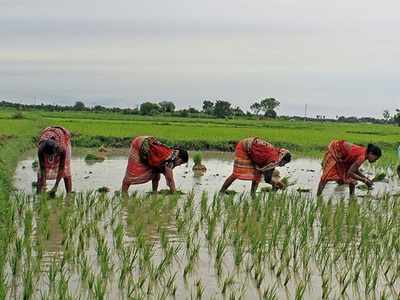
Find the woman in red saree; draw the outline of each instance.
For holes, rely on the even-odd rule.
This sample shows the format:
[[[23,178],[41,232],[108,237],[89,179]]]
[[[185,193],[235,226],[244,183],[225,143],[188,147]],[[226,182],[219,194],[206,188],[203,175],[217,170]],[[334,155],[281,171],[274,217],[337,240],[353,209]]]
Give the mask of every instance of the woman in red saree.
[[[72,184],[70,163],[71,159],[71,143],[69,131],[62,127],[48,127],[41,132],[38,144],[39,169],[38,174],[38,193],[45,192],[46,188],[46,180],[56,180],[55,184],[49,194],[53,196],[56,192],[61,179],[64,179],[65,187],[68,194],[72,191]]]
[[[226,179],[219,193],[224,193],[236,179],[252,181],[251,194],[254,196],[263,174],[266,182],[271,184],[276,188],[280,189],[284,188],[283,183],[271,175],[276,167],[284,166],[291,161],[291,155],[289,151],[283,148],[278,148],[259,138],[255,137],[251,137],[241,140],[237,145],[235,151],[235,159],[232,174]]]
[[[160,178],[160,173],[164,175],[171,192],[175,192],[176,190],[173,174],[173,168],[182,164],[187,163],[188,159],[188,152],[179,148],[170,148],[159,142],[156,138],[149,136],[140,136],[133,139],[131,145],[126,173],[122,183],[122,192],[126,194],[130,186],[131,185],[140,184],[152,181],[152,189],[155,194],[157,192]]]
[[[350,195],[354,195],[356,183],[360,181],[371,187],[374,183],[364,175],[363,175],[359,169],[362,164],[367,160],[372,163],[378,160],[382,154],[381,150],[377,145],[370,144],[366,147],[360,146],[341,140],[333,140],[329,145],[323,160],[322,165],[323,173],[320,180],[317,195],[321,195],[328,181],[335,181],[340,184],[349,184]]]

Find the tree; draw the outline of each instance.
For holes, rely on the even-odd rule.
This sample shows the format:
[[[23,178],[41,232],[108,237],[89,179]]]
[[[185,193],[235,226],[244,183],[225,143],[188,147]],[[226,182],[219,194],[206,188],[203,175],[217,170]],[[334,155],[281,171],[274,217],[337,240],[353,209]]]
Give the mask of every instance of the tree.
[[[396,113],[393,118],[393,119],[398,126],[400,126],[400,109],[396,109]]]
[[[389,110],[384,110],[383,115],[383,117],[386,122],[390,121],[391,117]]]
[[[238,106],[237,106],[232,109],[231,110],[234,116],[244,116],[245,114],[242,109]]]
[[[166,112],[171,113],[175,111],[175,104],[172,102],[167,101],[163,101],[159,103],[160,108],[161,112]]]
[[[188,112],[192,114],[196,114],[200,112],[196,109],[192,107],[189,107],[188,110]]]
[[[256,115],[258,115],[260,113],[261,109],[261,107],[260,103],[256,102],[254,103],[250,106],[250,110]]]
[[[214,112],[215,116],[219,118],[223,118],[232,114],[231,107],[231,103],[227,101],[217,100],[214,107]]]
[[[277,114],[275,110],[276,109],[279,107],[280,103],[280,102],[275,99],[275,98],[265,98],[260,102],[261,110],[262,111],[263,111],[265,116],[268,117],[272,118],[276,118]]]
[[[214,112],[214,103],[212,101],[208,101],[207,100],[203,101],[203,104],[202,109],[204,113],[212,115]]]
[[[74,110],[81,111],[86,109],[84,108],[86,108],[84,103],[82,101],[79,101],[75,102],[75,103],[73,107]]]
[[[152,115],[157,113],[160,112],[160,107],[158,104],[149,102],[145,102],[140,105],[140,113],[144,115]]]
[[[107,111],[107,108],[103,106],[99,105],[97,105],[93,107],[93,111],[98,112],[102,112]]]

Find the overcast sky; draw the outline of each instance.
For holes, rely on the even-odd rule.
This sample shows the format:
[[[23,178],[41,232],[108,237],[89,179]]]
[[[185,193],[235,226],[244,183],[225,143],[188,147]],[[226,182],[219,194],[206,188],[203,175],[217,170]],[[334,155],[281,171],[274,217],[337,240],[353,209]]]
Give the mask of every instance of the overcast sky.
[[[310,114],[381,116],[384,109],[393,110],[400,106],[400,33],[400,1],[344,0],[327,1],[315,0],[242,0],[162,0],[158,1],[116,0],[0,0],[0,99],[29,103],[40,102],[69,104],[82,99],[86,104],[132,107],[146,100],[157,101],[165,100],[174,101],[178,107],[200,107],[203,100],[225,99],[247,110],[251,103],[265,97],[274,97],[281,101],[280,114],[302,114],[307,102]]]

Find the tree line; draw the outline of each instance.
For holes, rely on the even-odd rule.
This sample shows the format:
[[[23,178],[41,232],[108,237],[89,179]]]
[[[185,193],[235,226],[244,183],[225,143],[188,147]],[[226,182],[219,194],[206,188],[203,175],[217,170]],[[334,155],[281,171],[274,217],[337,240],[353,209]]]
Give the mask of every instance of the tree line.
[[[9,107],[24,110],[65,111],[80,111],[103,112],[115,112],[128,114],[147,115],[157,115],[161,114],[187,117],[199,115],[200,116],[211,116],[217,118],[227,118],[237,116],[253,116],[251,112],[245,112],[238,106],[234,105],[228,101],[220,100],[213,101],[205,100],[202,105],[202,109],[198,109],[191,107],[183,109],[177,110],[175,104],[169,101],[160,101],[162,102],[148,101],[144,102],[137,107],[133,108],[125,108],[113,107],[111,108],[99,105],[96,105],[92,107],[86,106],[84,102],[80,101],[76,101],[74,105],[61,105],[41,104],[37,105],[33,104],[23,104],[4,101],[0,102],[0,107]],[[253,104],[250,109],[258,116],[260,112],[265,112],[264,117],[276,118],[278,114],[274,111],[279,107],[279,102],[273,98],[267,98]],[[257,109],[253,110],[255,106]]]
[[[265,98],[250,105],[250,111],[244,111],[238,106],[234,105],[228,101],[222,100],[218,100],[214,101],[208,100],[203,101],[201,109],[197,109],[192,107],[177,110],[175,104],[170,101],[147,101],[134,108],[107,107],[100,105],[88,106],[82,101],[76,101],[74,105],[30,104],[24,104],[5,101],[0,101],[0,107],[9,108],[13,108],[23,111],[36,110],[65,112],[66,111],[83,111],[102,113],[106,112],[148,116],[159,115],[198,118],[202,117],[225,118],[241,117],[248,118],[268,118],[273,119],[278,117],[277,111],[281,102],[274,98]],[[387,110],[384,111],[383,118],[363,117],[354,117],[336,116],[336,118],[327,118],[323,116],[310,117],[306,118],[302,116],[279,116],[280,119],[293,120],[322,121],[335,121],[351,123],[364,122],[383,124],[396,124],[400,126],[400,108],[391,113]]]

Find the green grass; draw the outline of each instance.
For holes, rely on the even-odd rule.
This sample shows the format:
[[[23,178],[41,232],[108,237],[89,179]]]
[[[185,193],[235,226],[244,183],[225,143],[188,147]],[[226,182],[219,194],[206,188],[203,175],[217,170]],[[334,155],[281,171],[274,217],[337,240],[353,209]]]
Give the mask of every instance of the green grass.
[[[10,240],[10,229],[11,219],[9,194],[12,189],[12,180],[14,171],[21,154],[33,147],[32,138],[39,130],[41,122],[40,120],[26,119],[10,119],[12,112],[6,115],[4,112],[0,112],[0,299],[3,299],[5,295],[4,283],[3,279],[5,258],[8,251],[8,247]]]
[[[149,117],[111,113],[65,112],[24,112],[24,116],[29,119],[19,120],[11,120],[10,118],[14,112],[10,110],[0,114],[0,124],[5,124],[12,134],[19,134],[20,128],[36,119],[48,124],[55,124],[65,126],[74,134],[73,142],[75,146],[90,147],[98,147],[103,144],[116,147],[128,147],[132,137],[140,135],[155,135],[163,141],[170,144],[179,144],[193,150],[204,150],[211,149],[215,150],[232,151],[237,141],[248,136],[257,136],[265,139],[276,145],[289,148],[298,155],[320,157],[329,142],[333,139],[344,139],[358,144],[377,143],[384,149],[386,159],[392,161],[397,157],[395,150],[400,140],[400,128],[392,125],[357,124],[326,122],[311,122],[272,120],[224,119],[193,119],[174,117]],[[13,127],[16,123],[20,127]]]

